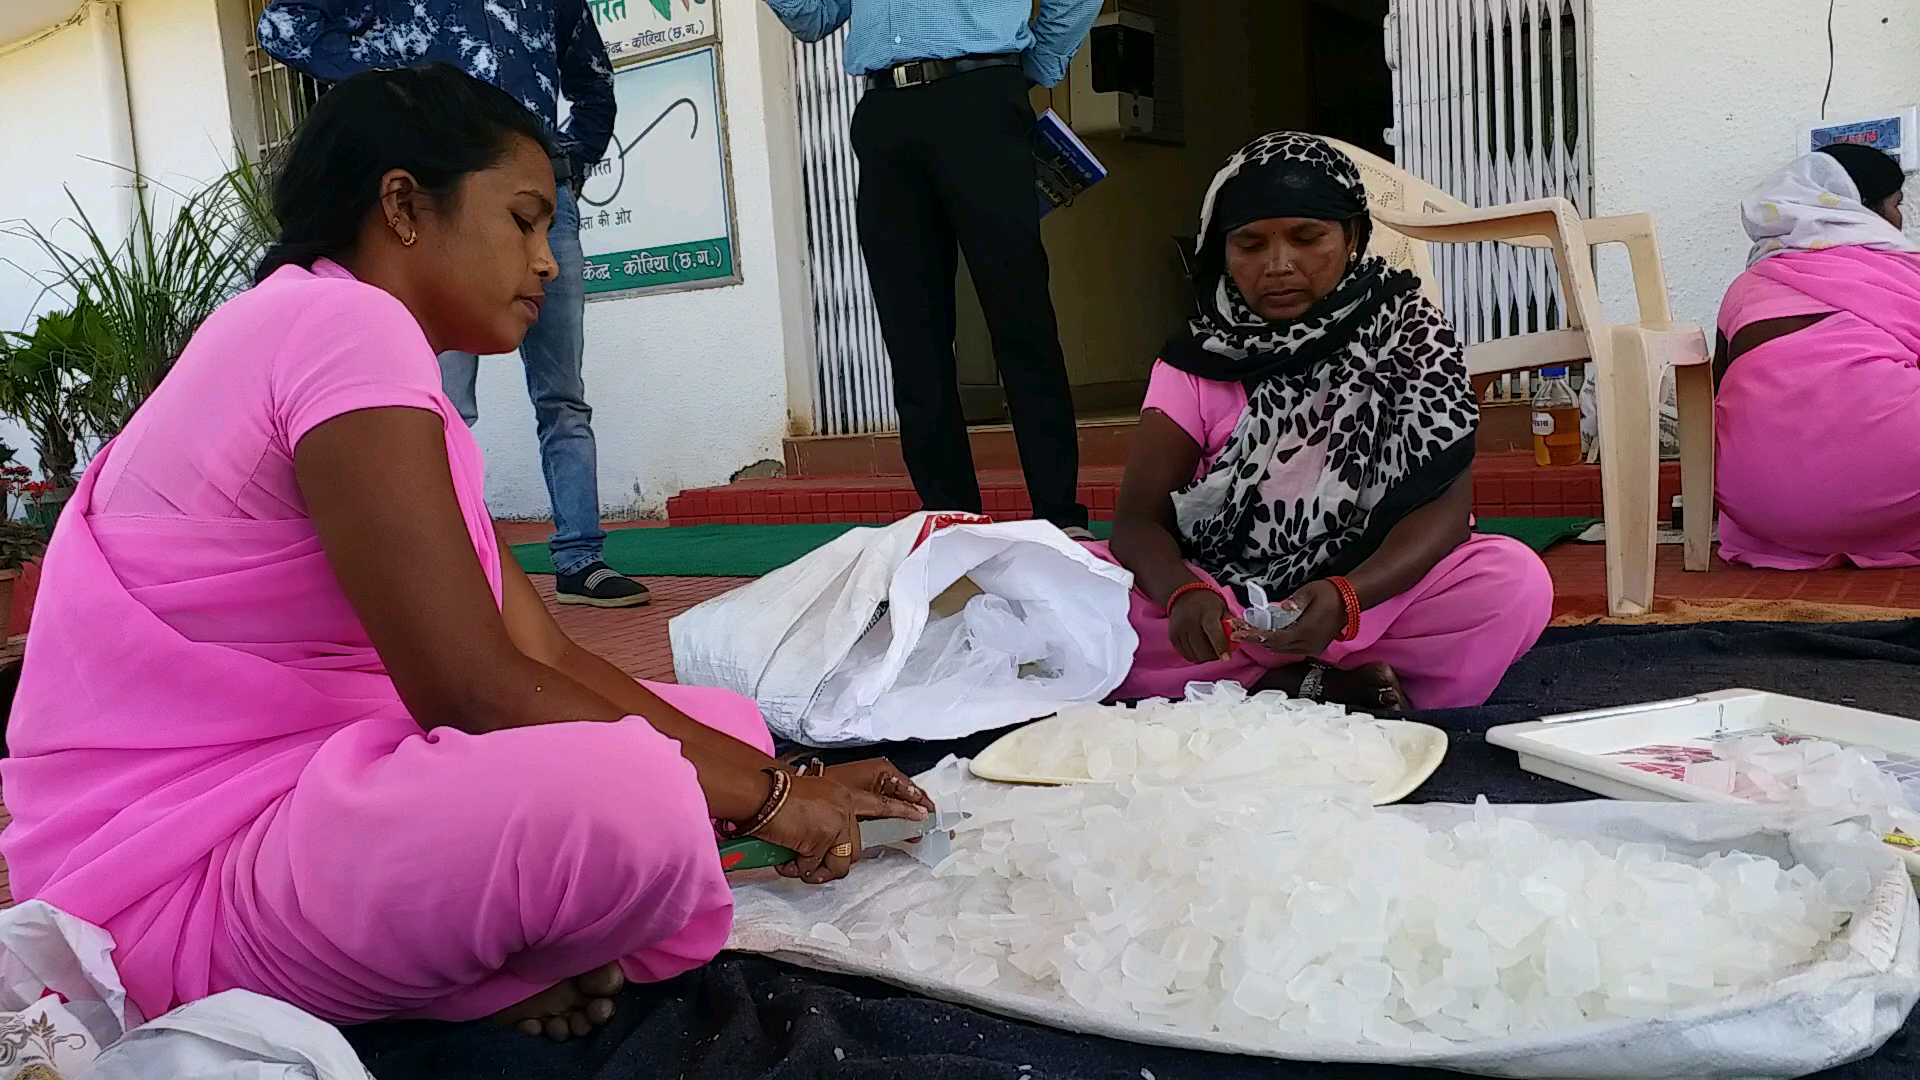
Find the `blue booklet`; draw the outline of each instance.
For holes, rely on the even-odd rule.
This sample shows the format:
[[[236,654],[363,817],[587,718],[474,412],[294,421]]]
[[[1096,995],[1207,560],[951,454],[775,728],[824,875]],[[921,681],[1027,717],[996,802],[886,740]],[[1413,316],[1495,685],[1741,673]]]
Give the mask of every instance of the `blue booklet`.
[[[1035,152],[1038,167],[1037,182],[1042,217],[1058,207],[1069,205],[1081,193],[1108,176],[1108,170],[1086,145],[1054,111],[1050,109],[1036,121]]]

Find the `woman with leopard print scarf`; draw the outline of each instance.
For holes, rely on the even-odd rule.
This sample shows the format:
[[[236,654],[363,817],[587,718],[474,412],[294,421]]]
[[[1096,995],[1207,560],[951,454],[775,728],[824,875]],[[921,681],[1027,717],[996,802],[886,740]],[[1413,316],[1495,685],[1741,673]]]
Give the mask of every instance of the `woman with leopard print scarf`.
[[[1132,619],[1141,643],[1119,697],[1180,696],[1188,682],[1230,680],[1379,712],[1469,706],[1484,703],[1512,662],[1532,646],[1550,616],[1552,585],[1538,556],[1515,540],[1472,534],[1470,472],[1478,413],[1460,348],[1443,315],[1421,296],[1415,277],[1366,252],[1371,230],[1360,173],[1350,159],[1319,137],[1275,132],[1232,156],[1206,193],[1195,268],[1198,312],[1155,365],[1119,499],[1113,541],[1094,549],[1136,574]],[[1279,630],[1256,630],[1242,618],[1253,585],[1297,619]]]

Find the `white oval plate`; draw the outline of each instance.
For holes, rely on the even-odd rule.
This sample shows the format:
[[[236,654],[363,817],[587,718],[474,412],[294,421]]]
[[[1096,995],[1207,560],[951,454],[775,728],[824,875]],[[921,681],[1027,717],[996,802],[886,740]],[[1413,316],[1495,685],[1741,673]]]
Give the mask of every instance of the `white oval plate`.
[[[1406,769],[1398,775],[1382,778],[1370,786],[1373,805],[1387,805],[1404,799],[1433,774],[1441,763],[1448,748],[1448,735],[1437,727],[1408,721],[1380,720],[1408,763]],[[1055,723],[1058,717],[1040,720],[1001,737],[969,763],[973,775],[994,782],[1036,785],[1071,785],[1097,782],[1086,776],[1064,777],[1035,772],[1031,765],[1033,742],[1046,734],[1047,725]]]

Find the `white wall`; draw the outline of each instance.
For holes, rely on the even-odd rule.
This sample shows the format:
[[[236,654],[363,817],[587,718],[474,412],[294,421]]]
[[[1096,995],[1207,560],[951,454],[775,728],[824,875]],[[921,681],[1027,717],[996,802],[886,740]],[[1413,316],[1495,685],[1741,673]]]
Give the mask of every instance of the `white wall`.
[[[790,61],[791,40],[760,0],[720,0],[723,81],[742,285],[587,304],[586,378],[599,452],[601,502],[611,514],[657,515],[668,497],[686,488],[724,483],[742,467],[782,456],[782,439],[789,432],[788,364],[810,371],[812,344],[804,227]],[[496,515],[544,518],[549,509],[523,376],[516,358],[483,360],[479,385],[481,421],[475,430],[489,459],[489,499]]]
[[[1591,18],[1593,155],[1597,214],[1649,211],[1655,216],[1676,318],[1711,327],[1726,286],[1744,267],[1748,241],[1739,223],[1738,202],[1759,182],[1794,156],[1798,128],[1818,115],[1827,79],[1827,5],[1813,0],[1740,0],[1739,4],[1688,0],[1593,0]],[[1837,48],[1829,115],[1837,117],[1920,103],[1920,5],[1910,0],[1838,0],[1834,23]],[[1604,257],[1600,282],[1610,308],[1630,313],[1632,290],[1623,254]],[[1909,182],[1909,196],[1920,197],[1920,186]]]
[[[170,187],[187,193],[227,170],[234,158],[233,118],[230,103],[227,58],[220,35],[219,0],[124,0],[122,26],[134,128],[142,174],[152,182],[148,194],[158,196],[149,205],[164,213]]]
[[[127,227],[126,199],[135,166],[151,180],[149,204],[164,214],[173,198],[166,187],[187,191],[222,171],[230,154],[232,118],[214,0],[128,0],[120,7],[120,43],[133,128],[132,156],[124,132],[129,112],[103,74],[122,59],[108,53],[97,15],[0,57],[0,144],[8,149],[8,167],[0,170],[0,216],[9,230],[27,222],[69,247],[80,245],[69,190],[101,231],[117,236]],[[59,297],[45,294],[37,277],[50,262],[33,243],[12,235],[0,235],[0,329],[27,329],[39,313],[65,305]],[[30,438],[15,425],[0,420],[0,435],[31,464]]]
[[[26,271],[44,269],[46,262],[35,245],[10,233],[24,222],[46,230],[73,214],[65,189],[70,189],[96,221],[114,229],[125,225],[115,213],[114,189],[126,185],[126,174],[97,162],[114,158],[111,130],[116,119],[97,76],[100,54],[90,28],[83,24],[70,26],[25,48],[0,57],[0,132],[0,146],[8,147],[9,166],[0,170],[0,214],[10,235],[0,235],[0,329],[23,329],[35,311],[41,287]]]

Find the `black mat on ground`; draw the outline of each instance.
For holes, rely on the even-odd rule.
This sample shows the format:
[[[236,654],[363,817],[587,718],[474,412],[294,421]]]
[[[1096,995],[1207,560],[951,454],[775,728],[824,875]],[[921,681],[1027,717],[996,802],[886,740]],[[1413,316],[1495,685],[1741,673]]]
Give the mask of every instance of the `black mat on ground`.
[[[824,975],[757,958],[730,955],[668,984],[628,991],[613,1024],[587,1041],[558,1047],[486,1025],[381,1024],[348,1032],[372,1072],[383,1080],[517,1079],[522,1080],[720,1080],[811,1077],[1016,1080],[1021,1075],[1122,1080],[1194,1078],[1402,1078],[1446,1075],[1424,1070],[1274,1061],[1153,1048],[1015,1022],[908,994],[867,980]],[[1554,712],[1652,700],[1741,686],[1838,701],[1920,718],[1920,622],[1840,626],[1729,624],[1681,628],[1583,628],[1554,631],[1512,673],[1488,707],[1422,716],[1454,732],[1447,761],[1410,801],[1466,801],[1481,793],[1501,802],[1549,802],[1583,798],[1585,793],[1519,771],[1512,754],[1484,742],[1486,728]],[[1875,1056],[1819,1075],[1850,1080],[1920,1076],[1920,1023],[1912,1020]],[[988,734],[961,743],[889,747],[896,763],[915,772],[950,752],[972,754],[993,738]]]

